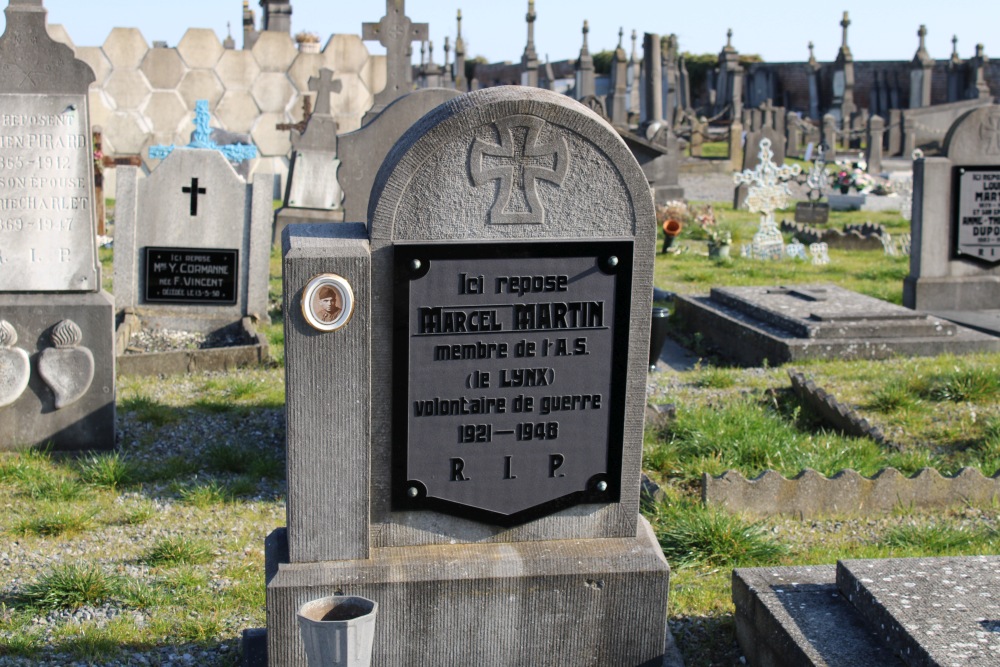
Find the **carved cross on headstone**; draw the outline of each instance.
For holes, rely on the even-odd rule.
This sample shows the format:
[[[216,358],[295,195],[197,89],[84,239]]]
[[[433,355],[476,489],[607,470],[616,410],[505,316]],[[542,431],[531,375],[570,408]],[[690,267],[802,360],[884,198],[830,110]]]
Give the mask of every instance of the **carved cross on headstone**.
[[[774,217],[774,211],[787,207],[789,193],[787,183],[788,179],[799,174],[801,170],[799,164],[779,166],[774,165],[770,139],[765,137],[760,140],[759,163],[754,170],[747,170],[733,174],[736,185],[745,184],[750,185],[746,202],[747,208],[751,211],[761,213],[760,226],[753,238],[754,252],[762,255],[756,258],[767,258],[780,259],[782,255],[783,239]]]
[[[335,80],[333,78],[334,71],[327,68],[321,68],[317,77],[310,77],[308,84],[310,90],[316,92],[316,101],[314,113],[318,115],[331,115],[330,97],[331,93],[339,93],[342,89],[342,84],[339,79]]]
[[[474,185],[478,187],[496,180],[500,181],[497,195],[488,215],[489,224],[542,224],[545,220],[545,211],[538,194],[538,180],[543,179],[560,187],[569,169],[570,151],[564,137],[553,137],[542,143],[539,139],[544,122],[536,117],[523,115],[504,118],[495,124],[501,141],[498,146],[478,137],[471,146],[469,161],[470,173]]]
[[[199,179],[195,177],[191,179],[191,186],[182,186],[182,193],[190,194],[190,216],[197,216],[198,212],[198,195],[207,193],[207,189],[198,185]]]
[[[383,108],[397,98],[409,92],[411,77],[411,66],[409,60],[410,46],[413,41],[423,41],[428,39],[429,32],[427,23],[413,23],[405,14],[405,0],[386,0],[386,14],[379,23],[363,23],[363,40],[376,40],[386,48],[387,54],[386,63],[387,71],[386,86],[375,98],[375,108]]]

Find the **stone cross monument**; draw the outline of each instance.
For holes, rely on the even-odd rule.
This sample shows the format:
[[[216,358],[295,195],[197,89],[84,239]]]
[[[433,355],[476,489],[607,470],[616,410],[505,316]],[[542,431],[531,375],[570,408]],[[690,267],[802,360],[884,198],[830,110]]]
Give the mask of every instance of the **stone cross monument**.
[[[412,91],[412,73],[409,57],[411,43],[415,41],[427,41],[429,32],[427,23],[413,23],[405,14],[405,0],[386,0],[386,14],[379,23],[364,23],[362,36],[363,40],[376,40],[386,48],[386,63],[387,71],[385,88],[375,96],[374,104],[366,116],[379,114],[389,103]]]

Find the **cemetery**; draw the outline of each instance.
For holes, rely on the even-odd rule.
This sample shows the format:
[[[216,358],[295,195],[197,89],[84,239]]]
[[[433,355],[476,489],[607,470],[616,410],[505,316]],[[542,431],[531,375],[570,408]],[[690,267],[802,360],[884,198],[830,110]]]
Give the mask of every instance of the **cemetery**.
[[[900,61],[854,61],[847,14],[833,27],[842,46],[825,62],[773,63],[742,56],[731,28],[719,53],[696,59],[663,24],[626,27],[565,26],[583,45],[563,60],[541,59],[535,23],[555,19],[547,3],[528,0],[522,61],[493,64],[467,53],[461,9],[439,64],[425,23],[400,0],[371,3],[371,20],[325,38],[292,30],[292,2],[271,0],[242,4],[242,44],[193,24],[176,46],[148,42],[137,28],[116,25],[99,47],[73,44],[73,26],[49,23],[44,0],[8,0],[0,46],[0,578],[0,665],[206,665],[256,667],[339,665],[1000,665],[1000,103],[1000,68],[979,44],[969,59],[928,54],[925,25]]]

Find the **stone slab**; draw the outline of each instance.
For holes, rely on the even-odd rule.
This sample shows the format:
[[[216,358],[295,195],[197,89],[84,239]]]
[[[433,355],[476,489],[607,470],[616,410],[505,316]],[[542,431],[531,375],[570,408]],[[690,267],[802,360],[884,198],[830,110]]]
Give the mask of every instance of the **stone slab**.
[[[13,403],[0,408],[0,450],[16,450],[34,446],[50,446],[55,450],[107,450],[115,446],[115,394],[113,328],[113,304],[107,292],[81,294],[0,294],[0,319],[10,323],[17,335],[16,347],[26,351],[30,360],[30,375],[27,387]],[[80,342],[71,349],[56,350],[52,337],[54,325],[66,319],[74,321],[81,332]],[[43,356],[56,357],[54,379],[60,386],[54,390],[42,376],[40,365]],[[87,356],[83,349],[88,350],[92,358],[92,379],[83,387],[87,374],[80,370],[81,359]],[[56,395],[75,397],[82,390],[79,399],[56,409]],[[52,368],[53,361],[46,361],[42,365]],[[53,371],[46,373],[52,379]]]
[[[783,288],[736,288],[714,289],[709,296],[676,296],[675,316],[683,328],[691,332],[699,332],[724,356],[744,365],[779,364],[805,359],[882,359],[900,355],[933,356],[945,353],[962,354],[1000,350],[1000,339],[926,315],[832,286],[788,286],[785,291],[826,289],[826,302],[803,300],[793,307],[789,306],[796,297],[778,294],[768,296],[764,304],[754,303],[750,297]],[[845,304],[838,313],[837,299],[842,296]],[[884,316],[881,320],[870,318],[875,311]]]
[[[1000,336],[1000,309],[985,309],[976,311],[944,310],[936,310],[933,315],[956,323],[968,328],[977,330],[995,336]],[[1000,282],[994,288],[1000,290]]]
[[[837,587],[873,628],[878,628],[883,639],[910,667],[1000,665],[1000,556],[970,556],[965,557],[884,559],[880,560],[848,560],[837,563]]]
[[[772,667],[869,667],[873,666],[902,667],[902,663],[857,614],[837,589],[835,565],[734,569],[732,579],[732,597],[735,607],[735,621],[737,639],[749,665]]]
[[[279,565],[267,586],[269,665],[304,667],[306,663],[295,615],[298,607],[310,600],[334,594],[361,595],[379,603],[373,661],[375,665],[495,666],[519,664],[543,667],[551,665],[662,665],[665,649],[664,632],[670,571],[648,523],[642,520],[637,538],[565,540],[500,544],[461,544],[372,549],[371,559]]]

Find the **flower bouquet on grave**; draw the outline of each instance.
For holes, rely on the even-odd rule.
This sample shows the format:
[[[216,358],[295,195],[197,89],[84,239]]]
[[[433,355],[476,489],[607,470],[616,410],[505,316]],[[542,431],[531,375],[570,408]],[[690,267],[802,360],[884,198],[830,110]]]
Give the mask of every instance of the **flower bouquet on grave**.
[[[867,194],[876,186],[876,180],[866,171],[867,165],[862,156],[859,161],[852,163],[842,160],[837,160],[835,169],[831,174],[831,181],[834,188],[838,188],[842,194],[849,194],[852,190],[858,194]]]

